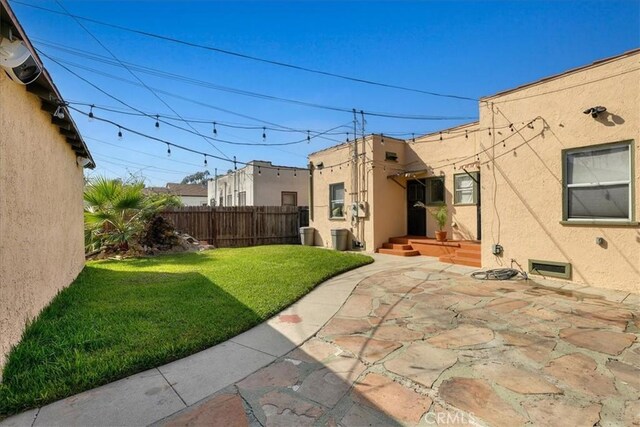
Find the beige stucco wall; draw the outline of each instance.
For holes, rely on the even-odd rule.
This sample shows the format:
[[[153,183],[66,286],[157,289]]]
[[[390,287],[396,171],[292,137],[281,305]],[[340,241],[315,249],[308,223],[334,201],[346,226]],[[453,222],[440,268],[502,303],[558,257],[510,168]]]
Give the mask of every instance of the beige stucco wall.
[[[475,240],[477,236],[477,208],[475,204],[461,205],[454,204],[454,176],[463,172],[460,166],[464,166],[468,172],[480,172],[482,184],[482,173],[476,165],[476,159],[474,155],[479,149],[479,127],[478,123],[474,123],[449,129],[442,132],[416,138],[415,142],[408,141],[406,151],[406,170],[412,170],[417,171],[428,170],[427,174],[417,175],[421,177],[445,176],[445,200],[449,215],[449,222],[445,229],[448,238],[452,240]],[[427,237],[434,237],[438,226],[432,215],[425,211],[427,219]]]
[[[27,93],[24,87],[13,83],[0,72],[0,366],[11,346],[19,340],[26,321],[36,316],[58,291],[71,283],[84,266],[82,193],[84,188],[82,168],[76,165],[74,152],[51,123],[51,116],[40,110],[40,101],[36,96]]]
[[[488,147],[497,142],[497,146],[482,161],[496,156],[496,162],[483,166],[482,218],[483,224],[482,259],[483,267],[509,266],[513,258],[526,269],[529,258],[572,263],[573,281],[606,288],[640,292],[640,226],[562,225],[562,149],[634,139],[635,153],[635,218],[640,214],[640,170],[638,166],[640,158],[640,70],[640,54],[607,62],[493,98],[480,103],[480,126],[504,126],[511,122],[518,126],[538,116],[544,119],[535,121],[533,129],[526,128],[517,136],[509,139],[504,149],[500,143],[500,135],[489,136],[482,133],[481,145]],[[608,112],[598,119],[583,114],[583,110],[597,105],[605,106]],[[504,256],[492,256],[490,248],[496,242],[504,247]],[[598,245],[595,241],[597,237],[604,237],[606,244]],[[514,154],[508,151],[521,144]]]

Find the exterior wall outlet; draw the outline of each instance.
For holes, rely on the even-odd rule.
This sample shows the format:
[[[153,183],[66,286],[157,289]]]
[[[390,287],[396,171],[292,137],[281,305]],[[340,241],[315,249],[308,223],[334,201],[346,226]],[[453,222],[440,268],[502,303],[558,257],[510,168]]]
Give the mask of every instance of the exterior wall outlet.
[[[492,254],[495,255],[501,255],[503,252],[503,247],[499,244],[493,244],[492,247]]]

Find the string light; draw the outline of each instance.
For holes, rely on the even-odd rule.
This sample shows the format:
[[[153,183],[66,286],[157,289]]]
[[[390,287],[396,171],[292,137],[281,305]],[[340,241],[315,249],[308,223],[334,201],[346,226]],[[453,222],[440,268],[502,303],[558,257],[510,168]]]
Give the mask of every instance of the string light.
[[[214,137],[217,137],[217,135],[216,122],[213,122],[213,131]]]
[[[297,177],[297,171],[294,167],[294,175],[293,173],[294,177]]]
[[[491,131],[489,128],[488,135],[491,136],[492,135]]]
[[[509,127],[512,133],[513,132],[515,131],[513,128],[513,124],[511,123],[510,122]]]
[[[121,140],[122,140],[123,136],[123,134],[120,126],[118,132],[117,136],[118,134],[118,139]]]
[[[258,175],[261,175],[261,169],[259,165],[258,168]]]
[[[277,177],[280,177],[280,170],[278,167],[277,172]]]
[[[237,165],[236,156],[233,157],[234,170],[237,170]]]
[[[91,105],[90,108],[90,110],[88,114],[89,120],[90,121],[92,121],[94,117],[94,115],[93,111],[94,105]]]
[[[263,131],[262,136],[263,141],[266,141],[266,127],[263,127]]]
[[[160,127],[159,119],[159,115],[156,115],[156,118],[155,127],[158,128]]]
[[[379,134],[381,135],[381,144],[384,145],[384,135],[383,133]]]
[[[171,155],[171,151],[170,146],[171,145],[167,144],[167,156],[170,157]]]
[[[204,165],[206,168],[208,164],[207,160],[207,156],[208,155],[204,154]]]
[[[416,142],[415,139],[415,135],[416,134],[412,133],[412,142],[415,143]]]
[[[310,132],[311,131],[307,130],[307,143],[310,143],[311,138],[310,137]]]
[[[503,148],[506,147],[506,142],[504,139],[502,142]]]
[[[439,140],[442,141],[443,140],[442,133],[443,132],[439,132]]]
[[[469,131],[465,130],[465,139],[468,139],[468,132]]]
[[[349,138],[349,132],[346,132],[346,142],[348,143],[350,141]]]

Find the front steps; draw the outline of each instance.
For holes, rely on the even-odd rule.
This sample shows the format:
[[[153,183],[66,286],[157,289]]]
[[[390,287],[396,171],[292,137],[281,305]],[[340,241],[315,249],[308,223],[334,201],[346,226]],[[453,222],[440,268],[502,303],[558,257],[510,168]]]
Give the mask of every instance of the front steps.
[[[378,253],[400,256],[417,256],[419,255],[437,257],[440,262],[475,267],[481,267],[481,246],[479,242],[473,241],[454,241],[438,242],[434,239],[422,237],[403,236],[390,238],[388,243],[384,243],[382,248],[377,249]]]

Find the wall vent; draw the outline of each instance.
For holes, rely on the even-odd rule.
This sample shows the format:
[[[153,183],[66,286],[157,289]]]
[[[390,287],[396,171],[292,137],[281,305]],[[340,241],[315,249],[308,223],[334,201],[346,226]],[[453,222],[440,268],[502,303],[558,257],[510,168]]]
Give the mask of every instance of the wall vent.
[[[397,161],[398,157],[396,153],[387,151],[386,153],[385,151],[385,160],[390,161]]]
[[[528,267],[529,273],[544,276],[556,277],[560,278],[569,279],[571,278],[571,264],[569,263],[556,262],[552,261],[536,260],[529,259],[528,263]]]

